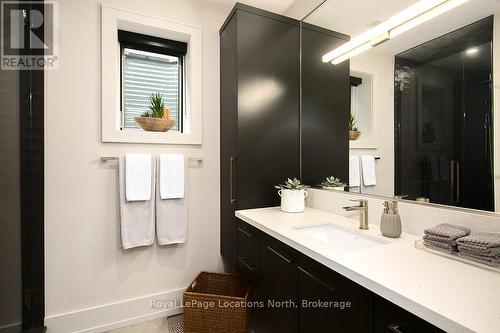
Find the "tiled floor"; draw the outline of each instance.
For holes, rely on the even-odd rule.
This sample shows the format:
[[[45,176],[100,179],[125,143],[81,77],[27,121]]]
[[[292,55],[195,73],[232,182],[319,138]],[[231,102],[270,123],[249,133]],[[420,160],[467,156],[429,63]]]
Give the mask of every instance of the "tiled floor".
[[[142,323],[126,327],[112,330],[105,333],[183,333],[183,327],[182,314],[174,316],[160,318]]]

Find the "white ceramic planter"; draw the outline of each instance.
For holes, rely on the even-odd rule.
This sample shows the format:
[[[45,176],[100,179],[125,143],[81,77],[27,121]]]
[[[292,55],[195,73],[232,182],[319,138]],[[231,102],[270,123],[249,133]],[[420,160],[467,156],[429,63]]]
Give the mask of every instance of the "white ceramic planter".
[[[304,212],[305,208],[305,199],[309,193],[304,190],[292,190],[286,189],[284,190],[279,190],[278,193],[281,198],[281,211],[286,212],[293,213],[297,213]]]

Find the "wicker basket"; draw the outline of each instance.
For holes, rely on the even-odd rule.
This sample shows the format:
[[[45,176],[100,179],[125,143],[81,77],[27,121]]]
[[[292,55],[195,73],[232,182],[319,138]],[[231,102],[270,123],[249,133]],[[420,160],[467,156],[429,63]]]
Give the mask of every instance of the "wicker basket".
[[[184,292],[184,333],[247,333],[248,329],[249,315],[249,308],[245,306],[249,299],[249,286],[237,275],[201,272],[198,276]]]

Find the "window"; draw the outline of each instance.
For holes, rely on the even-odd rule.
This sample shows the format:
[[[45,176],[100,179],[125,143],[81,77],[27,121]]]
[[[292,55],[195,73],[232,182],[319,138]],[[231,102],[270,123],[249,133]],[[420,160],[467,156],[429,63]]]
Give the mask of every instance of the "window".
[[[148,16],[101,5],[101,138],[102,142],[125,143],[139,143],[175,145],[202,145],[203,139],[202,66],[202,36],[200,27],[167,20],[161,17]],[[172,118],[178,117],[178,130],[170,130],[166,132],[156,132],[137,129],[133,121],[134,113],[149,106],[149,95],[137,93],[159,89],[172,113]],[[162,84],[173,80],[178,84]],[[136,97],[131,92],[133,87],[136,91]],[[159,88],[155,83],[162,83]],[[177,66],[177,70],[172,70]],[[136,70],[131,69],[135,66]]]
[[[357,149],[373,149],[377,148],[377,141],[375,123],[375,97],[373,93],[375,79],[375,70],[362,66],[354,64],[351,64],[350,76],[351,92],[351,113],[355,118],[357,127],[360,132],[359,139],[350,141],[350,148]]]
[[[184,57],[188,45],[185,43],[119,30],[118,35],[121,52],[121,125],[120,130],[139,129],[139,126],[135,123],[134,118],[149,110],[149,99],[152,93],[160,93],[163,97],[163,101],[170,111],[170,118],[176,121],[175,127],[170,130],[182,132],[183,128],[184,92]]]

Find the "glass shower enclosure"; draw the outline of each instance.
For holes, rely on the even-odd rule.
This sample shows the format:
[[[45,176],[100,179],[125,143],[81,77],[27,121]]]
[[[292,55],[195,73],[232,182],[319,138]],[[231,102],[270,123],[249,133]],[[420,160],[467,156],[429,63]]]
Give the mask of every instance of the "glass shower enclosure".
[[[475,209],[494,211],[493,168],[492,84],[492,57],[493,19],[490,17],[413,48],[397,55],[395,61],[395,149],[396,155],[395,194],[415,200]]]

